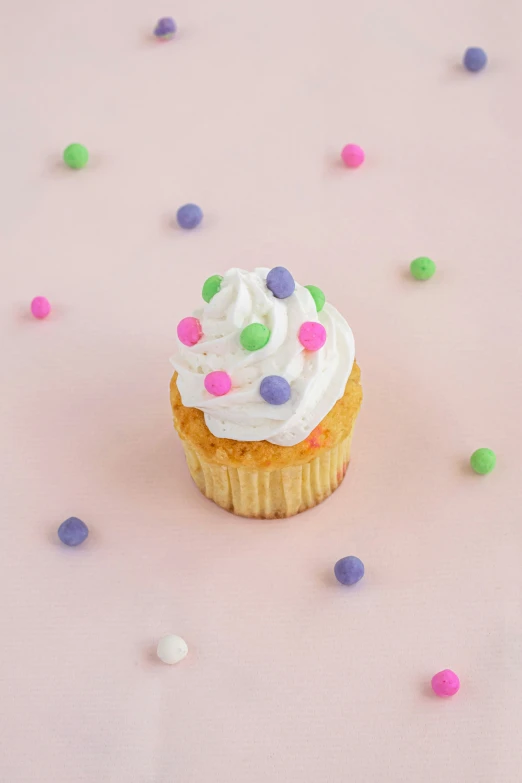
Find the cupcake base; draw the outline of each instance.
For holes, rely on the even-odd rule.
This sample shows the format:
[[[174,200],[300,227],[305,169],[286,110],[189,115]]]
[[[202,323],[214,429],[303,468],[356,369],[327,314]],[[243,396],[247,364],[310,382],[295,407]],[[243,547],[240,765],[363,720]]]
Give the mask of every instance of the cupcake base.
[[[207,428],[202,411],[183,406],[174,373],[170,388],[174,425],[181,439],[192,478],[202,493],[221,507],[239,516],[264,519],[287,518],[315,506],[330,496],[341,483],[348,467],[353,429],[362,400],[359,366],[354,363],[344,394],[307,438],[294,446],[279,446],[266,441],[241,442],[213,436]]]
[[[342,482],[349,463],[352,434],[330,449],[321,451],[320,455],[304,464],[271,470],[261,470],[212,464],[204,459],[187,441],[182,441],[189,470],[196,485],[205,496],[223,508],[239,516],[263,519],[273,519],[290,517],[315,506],[331,495]]]

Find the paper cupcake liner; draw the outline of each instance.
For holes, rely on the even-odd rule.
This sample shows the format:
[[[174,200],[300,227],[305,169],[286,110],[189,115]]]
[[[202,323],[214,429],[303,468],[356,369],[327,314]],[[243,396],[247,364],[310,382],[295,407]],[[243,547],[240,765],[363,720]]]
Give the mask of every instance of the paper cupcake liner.
[[[205,461],[187,441],[182,441],[190,473],[197,486],[205,496],[223,508],[239,516],[268,519],[289,517],[313,507],[330,496],[341,483],[348,467],[352,433],[332,449],[324,451],[306,464],[273,470],[255,470],[217,465]]]

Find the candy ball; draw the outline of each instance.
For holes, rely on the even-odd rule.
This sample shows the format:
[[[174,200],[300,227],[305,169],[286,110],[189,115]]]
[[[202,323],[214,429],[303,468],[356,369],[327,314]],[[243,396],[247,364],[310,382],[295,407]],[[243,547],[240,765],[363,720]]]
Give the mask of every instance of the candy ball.
[[[260,390],[261,397],[268,403],[274,405],[280,405],[285,403],[291,398],[291,388],[287,380],[281,376],[275,375],[267,376],[261,381]]]
[[[188,653],[188,647],[185,641],[180,637],[174,634],[169,634],[160,639],[157,648],[157,654],[159,659],[166,664],[173,665],[178,663],[185,658]]]
[[[302,324],[299,330],[298,338],[302,346],[307,350],[312,351],[317,351],[324,346],[326,339],[326,331],[322,323],[309,321]]]
[[[186,204],[178,209],[177,214],[177,222],[181,228],[190,230],[196,228],[201,222],[203,218],[203,213],[200,207],[194,204]]]
[[[72,143],[63,151],[63,159],[67,166],[74,169],[81,169],[87,164],[89,157],[89,153],[84,145],[77,143]]]
[[[214,371],[205,376],[204,383],[205,389],[214,396],[222,396],[226,394],[230,391],[232,385],[230,376],[225,371]]]
[[[480,448],[471,454],[470,463],[472,468],[477,474],[484,475],[488,474],[495,468],[496,462],[496,455],[490,448]]]
[[[58,536],[61,541],[68,546],[76,546],[82,543],[88,537],[89,531],[87,526],[81,519],[74,517],[70,517],[61,524],[58,529]]]
[[[240,341],[243,348],[249,351],[255,351],[261,349],[268,343],[270,336],[270,330],[262,324],[258,323],[253,323],[243,329],[240,335]]]
[[[319,312],[323,309],[326,299],[326,298],[322,290],[317,287],[313,285],[308,285],[304,287],[309,291],[313,298],[315,303],[317,312]]]
[[[177,334],[181,343],[187,346],[192,346],[198,343],[202,336],[202,329],[200,321],[194,317],[186,317],[180,321],[177,327]]]
[[[266,283],[268,288],[276,298],[283,299],[292,295],[295,289],[295,282],[291,273],[285,268],[280,266],[271,269],[267,276]]]
[[[154,30],[154,34],[158,39],[163,41],[170,40],[174,35],[177,29],[176,24],[173,18],[169,17],[166,17],[159,19]]]
[[[487,63],[487,56],[484,50],[479,47],[470,47],[464,52],[463,63],[467,70],[473,72],[477,72],[483,69]]]
[[[33,299],[31,303],[31,312],[34,317],[40,319],[46,318],[51,311],[51,305],[46,297],[38,296]]]
[[[436,695],[440,697],[449,697],[455,695],[458,691],[460,687],[460,681],[458,676],[451,670],[447,669],[448,670],[443,670],[434,675],[431,681],[432,688]]]
[[[354,556],[348,556],[338,560],[334,567],[334,573],[336,578],[341,584],[348,585],[352,585],[358,582],[364,575],[364,565],[358,557]]]
[[[205,302],[209,303],[214,296],[220,291],[223,277],[219,275],[213,275],[206,280],[203,286],[202,291],[202,296]]]
[[[432,259],[425,257],[420,257],[413,260],[410,265],[410,270],[413,277],[418,280],[428,280],[433,276],[436,270],[436,266]]]
[[[359,167],[364,162],[365,154],[362,148],[355,144],[348,144],[341,150],[341,157],[346,166],[352,168]]]

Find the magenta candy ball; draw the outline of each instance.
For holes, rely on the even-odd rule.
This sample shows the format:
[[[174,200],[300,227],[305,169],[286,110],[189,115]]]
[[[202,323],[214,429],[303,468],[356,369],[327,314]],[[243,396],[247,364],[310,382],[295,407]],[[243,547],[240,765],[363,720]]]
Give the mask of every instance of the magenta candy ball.
[[[222,396],[228,393],[231,388],[231,378],[225,371],[214,371],[205,376],[204,383],[205,389],[214,396]]]
[[[451,670],[447,669],[448,670],[443,670],[434,675],[431,682],[432,688],[436,695],[440,697],[450,697],[456,694],[460,687],[460,681],[458,676]]]
[[[348,167],[355,168],[360,166],[365,161],[365,154],[362,148],[355,144],[348,144],[341,150],[341,157],[344,163]]]
[[[46,318],[49,314],[51,310],[51,306],[47,298],[40,296],[33,298],[31,305],[31,312],[34,317],[40,319]]]
[[[318,322],[304,322],[300,328],[298,336],[299,341],[306,350],[313,351],[317,351],[324,346],[326,339],[326,331],[323,325]]]
[[[186,317],[180,321],[177,327],[177,334],[180,341],[183,344],[190,347],[198,343],[202,336],[202,328],[199,320],[194,317]]]

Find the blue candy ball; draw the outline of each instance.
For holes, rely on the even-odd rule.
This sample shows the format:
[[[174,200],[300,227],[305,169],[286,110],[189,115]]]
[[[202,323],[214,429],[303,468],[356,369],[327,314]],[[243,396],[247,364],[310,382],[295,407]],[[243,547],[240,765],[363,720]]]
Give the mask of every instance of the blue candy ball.
[[[483,69],[487,63],[487,56],[484,50],[479,47],[471,47],[466,50],[463,60],[463,63],[467,70],[473,72],[477,72]]]
[[[58,529],[58,536],[62,542],[68,546],[76,546],[82,543],[87,537],[89,533],[87,525],[81,520],[75,517],[70,517],[62,523]]]
[[[348,556],[341,559],[335,564],[334,569],[335,577],[341,584],[348,585],[352,585],[358,582],[364,575],[364,565],[358,557],[354,556]]]
[[[261,397],[268,403],[274,405],[280,405],[285,403],[290,399],[291,393],[291,387],[284,377],[276,375],[267,376],[261,381],[260,388]]]
[[[172,38],[176,31],[176,24],[173,18],[169,17],[165,17],[158,20],[157,24],[154,30],[154,35],[159,38],[163,38],[165,39]]]
[[[203,213],[200,207],[194,204],[186,204],[178,209],[177,214],[177,221],[180,227],[184,229],[193,229],[201,223],[203,217]]]
[[[295,289],[295,282],[292,275],[290,273],[286,268],[280,266],[271,269],[267,276],[266,283],[269,290],[273,293],[275,297],[281,299],[286,298],[292,295]]]

